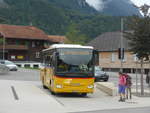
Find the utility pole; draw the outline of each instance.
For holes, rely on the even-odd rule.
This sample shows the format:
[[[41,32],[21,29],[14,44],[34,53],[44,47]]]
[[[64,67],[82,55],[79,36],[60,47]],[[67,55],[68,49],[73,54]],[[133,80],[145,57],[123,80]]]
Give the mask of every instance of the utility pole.
[[[137,77],[138,70],[137,67],[138,69],[137,64],[138,62],[136,57],[136,95],[138,95],[138,75]]]
[[[121,66],[120,71],[123,72],[123,62],[124,56],[124,52],[123,39],[123,29],[124,31],[123,26],[124,28],[123,24],[124,26],[124,21],[122,17],[121,19],[121,33],[120,46],[120,51],[119,49],[120,53],[120,60]]]

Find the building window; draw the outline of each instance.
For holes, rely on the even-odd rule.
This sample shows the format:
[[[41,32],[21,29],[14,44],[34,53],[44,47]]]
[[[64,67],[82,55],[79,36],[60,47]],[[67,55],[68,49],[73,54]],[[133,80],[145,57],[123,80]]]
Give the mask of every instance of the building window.
[[[40,41],[36,42],[36,46],[40,46],[40,42],[38,42]]]
[[[16,58],[16,56],[15,55],[11,55],[11,60],[15,60]]]
[[[18,40],[16,40],[16,45],[19,45],[20,43],[20,41]]]
[[[45,43],[43,44],[45,48],[48,48],[50,45],[51,44],[47,42],[43,42]]]
[[[32,42],[32,47],[35,47],[35,42]]]
[[[115,57],[116,59],[115,54],[116,53],[112,53],[111,57],[111,61],[114,62],[115,62]]]
[[[34,57],[39,58],[40,58],[40,52],[36,52],[36,56]]]
[[[133,59],[135,62],[138,61],[138,58],[135,53],[133,56]]]
[[[101,54],[99,52],[99,62],[101,59]]]
[[[26,46],[29,46],[29,42],[27,40],[25,43]]]
[[[127,61],[127,57],[125,53],[124,52],[124,57],[123,62],[126,62]]]

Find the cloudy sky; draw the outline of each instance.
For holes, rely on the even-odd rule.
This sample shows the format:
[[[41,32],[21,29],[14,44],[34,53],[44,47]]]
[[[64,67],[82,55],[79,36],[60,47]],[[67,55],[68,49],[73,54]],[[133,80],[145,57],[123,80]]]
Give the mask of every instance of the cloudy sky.
[[[130,0],[132,1],[137,5],[143,5],[145,3],[149,5],[150,5],[150,0]]]
[[[86,0],[87,3],[93,7],[98,10],[102,10],[104,7],[104,5],[103,0]],[[144,4],[145,3],[149,5],[150,5],[150,0],[131,0],[135,5],[139,6]],[[110,0],[106,0],[108,1]]]

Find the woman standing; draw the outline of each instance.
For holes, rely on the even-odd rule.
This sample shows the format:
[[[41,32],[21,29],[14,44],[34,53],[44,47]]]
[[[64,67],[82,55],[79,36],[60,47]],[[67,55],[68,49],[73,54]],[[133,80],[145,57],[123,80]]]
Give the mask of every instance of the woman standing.
[[[125,97],[126,83],[126,78],[122,72],[119,72],[119,81],[118,88],[120,97],[119,101],[121,102],[125,102]]]

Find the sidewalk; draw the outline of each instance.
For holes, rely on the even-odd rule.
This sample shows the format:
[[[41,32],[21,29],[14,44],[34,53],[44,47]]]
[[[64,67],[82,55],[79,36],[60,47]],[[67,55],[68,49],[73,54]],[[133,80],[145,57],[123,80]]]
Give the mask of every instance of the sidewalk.
[[[94,98],[90,99],[90,102],[87,104],[77,105],[75,104],[73,105],[74,107],[69,106],[67,109],[71,112],[92,111],[101,110],[105,110],[120,109],[132,108],[145,107],[150,107],[150,98],[145,98],[133,96],[131,100],[126,100],[126,102],[118,102],[119,98],[119,96],[112,97],[104,94],[103,92],[99,91],[99,94],[101,94],[101,98],[96,98],[97,101],[96,102]]]

